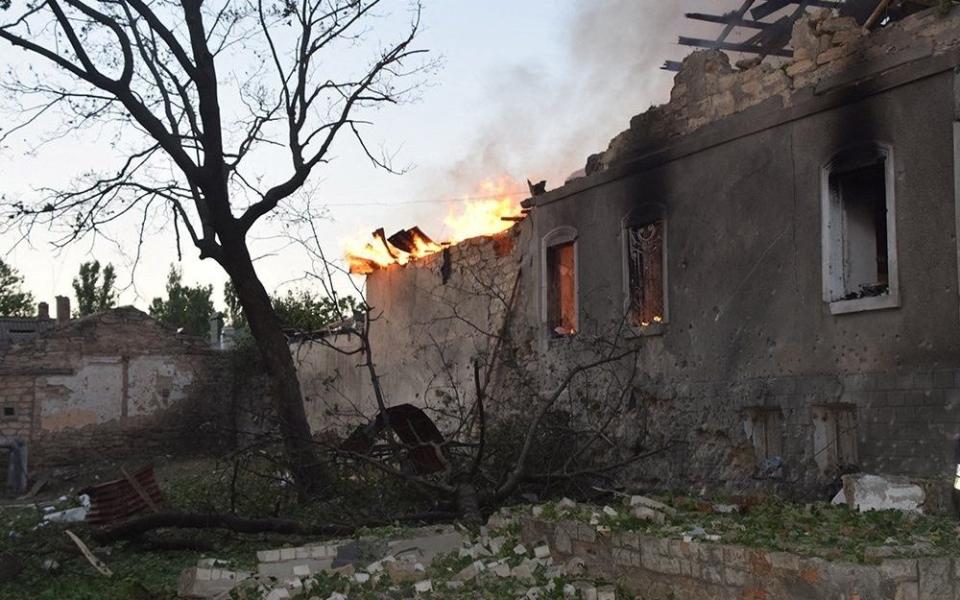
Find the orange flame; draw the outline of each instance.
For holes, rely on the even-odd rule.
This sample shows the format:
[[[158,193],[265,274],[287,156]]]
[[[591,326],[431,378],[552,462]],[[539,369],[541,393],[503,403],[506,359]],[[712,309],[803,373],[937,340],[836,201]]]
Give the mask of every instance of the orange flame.
[[[496,181],[489,180],[482,183],[479,187],[485,199],[475,200],[468,200],[461,206],[462,210],[456,213],[452,210],[443,221],[449,230],[451,243],[457,243],[475,237],[495,235],[512,227],[515,219],[523,215],[518,196],[510,194],[510,189],[517,189],[517,185],[505,176]]]
[[[350,272],[356,274],[368,274],[380,268],[394,264],[404,265],[413,260],[441,251],[445,245],[455,244],[470,238],[495,235],[512,227],[516,221],[522,218],[519,194],[510,193],[509,189],[517,189],[517,184],[507,177],[503,177],[498,180],[489,180],[479,186],[483,199],[469,199],[458,206],[452,206],[444,220],[449,233],[449,242],[437,244],[415,227],[409,230],[401,231],[387,239],[382,229],[375,231],[371,237],[364,236],[350,240],[346,244],[345,252]]]

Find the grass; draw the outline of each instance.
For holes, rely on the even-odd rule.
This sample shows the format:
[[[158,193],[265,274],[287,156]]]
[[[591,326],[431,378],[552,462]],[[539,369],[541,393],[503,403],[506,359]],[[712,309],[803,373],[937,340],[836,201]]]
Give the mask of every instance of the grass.
[[[254,570],[256,550],[300,545],[319,540],[277,535],[242,536],[218,531],[157,532],[151,535],[153,541],[188,543],[195,548],[162,551],[138,541],[99,548],[92,544],[93,533],[84,523],[69,526],[115,574],[107,579],[94,570],[63,532],[64,525],[43,524],[41,507],[51,505],[59,509],[71,504],[53,501],[25,507],[0,507],[0,580],[11,559],[22,563],[24,569],[13,581],[0,581],[0,598],[7,600],[174,600],[179,574],[205,556],[227,560],[233,569]],[[956,520],[932,516],[911,515],[895,511],[861,513],[823,503],[803,505],[768,499],[739,514],[714,514],[708,501],[679,497],[659,497],[678,511],[661,526],[632,517],[624,499],[614,506],[617,516],[607,516],[600,507],[579,504],[573,511],[562,511],[553,502],[541,506],[541,518],[589,521],[594,512],[599,514],[599,525],[614,531],[636,531],[655,536],[677,538],[698,527],[720,538],[719,542],[860,563],[869,562],[865,552],[870,546],[926,544],[928,554],[960,556],[960,539]],[[279,516],[309,523],[359,521],[379,511],[415,511],[418,507],[411,492],[374,475],[353,470],[341,477],[339,498],[327,503],[298,504],[290,488],[272,476],[272,462],[268,456],[253,456],[237,479],[237,497],[231,504],[229,490],[234,479],[232,465],[210,460],[177,461],[157,464],[157,477],[168,505],[173,509],[228,512],[232,503],[240,516]],[[471,561],[453,556],[441,559],[430,569],[437,597],[462,599],[516,597],[532,585],[509,578],[470,582],[456,590],[447,590],[444,584]],[[325,599],[333,590],[343,591],[350,586],[350,599],[412,597],[411,584],[396,587],[349,584],[346,580],[324,575],[311,594]],[[542,568],[534,574],[544,599],[562,598],[563,579],[550,584]],[[515,526],[500,533],[508,538],[501,556],[514,566],[522,559],[511,554],[519,534]],[[358,532],[362,536],[395,536],[403,531],[398,527],[386,527]],[[53,487],[52,496],[75,496],[75,490]],[[113,465],[94,480],[101,482],[120,470]],[[44,569],[44,562],[56,561],[56,568]],[[211,551],[196,550],[196,545],[206,545]],[[529,506],[513,510],[529,514]]]

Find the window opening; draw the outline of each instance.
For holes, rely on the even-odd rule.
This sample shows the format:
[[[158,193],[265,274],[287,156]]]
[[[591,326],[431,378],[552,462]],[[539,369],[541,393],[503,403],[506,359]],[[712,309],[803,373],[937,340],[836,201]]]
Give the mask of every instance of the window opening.
[[[630,318],[633,325],[645,327],[655,323],[661,323],[664,319],[664,308],[663,229],[664,223],[662,219],[627,228],[627,240],[629,291],[629,304]]]
[[[550,331],[559,335],[571,335],[576,333],[577,327],[575,243],[571,241],[550,246],[546,250],[547,288],[547,321]]]

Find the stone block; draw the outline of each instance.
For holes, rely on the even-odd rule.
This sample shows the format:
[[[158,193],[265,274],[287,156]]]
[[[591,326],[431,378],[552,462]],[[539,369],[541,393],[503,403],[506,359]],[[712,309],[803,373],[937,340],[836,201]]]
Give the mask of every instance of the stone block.
[[[954,582],[952,560],[947,558],[927,559],[921,559],[917,560],[919,575],[919,598],[924,599],[953,598],[954,592]]]
[[[811,72],[816,68],[817,64],[813,59],[804,59],[803,60],[799,60],[793,63],[786,68],[786,74],[791,77],[795,77],[799,75]]]
[[[226,594],[236,587],[239,583],[249,578],[251,574],[247,572],[199,567],[195,567],[184,570],[181,574],[178,581],[178,593],[181,597],[192,598],[213,598]]]
[[[887,559],[882,562],[880,568],[882,577],[898,583],[909,581],[918,581],[918,568],[916,559]]]
[[[895,477],[884,477],[868,474],[852,474],[842,476],[844,494],[847,505],[860,511],[896,509],[912,512],[922,512],[920,508],[923,504],[925,496],[923,489],[919,486],[912,483],[907,478]]]
[[[838,32],[833,35],[832,43],[838,46],[850,44],[861,39],[863,35],[861,30],[856,29],[847,30]]]
[[[801,562],[800,557],[794,554],[782,552],[771,552],[768,556],[771,567],[775,570],[795,572],[800,570]]]
[[[815,30],[815,26],[808,18],[800,18],[794,23],[791,38],[791,45],[794,50],[794,58],[800,58],[798,54],[802,56],[813,56],[818,48],[819,41]]]
[[[833,18],[829,18],[820,23],[817,28],[818,32],[825,33],[835,33],[850,30],[860,30],[855,17],[834,17]]]
[[[896,591],[895,600],[920,600],[919,584],[915,582],[904,582],[897,585]]]
[[[723,571],[723,582],[729,586],[742,587],[747,585],[750,581],[751,577],[749,573],[743,570],[724,566]]]

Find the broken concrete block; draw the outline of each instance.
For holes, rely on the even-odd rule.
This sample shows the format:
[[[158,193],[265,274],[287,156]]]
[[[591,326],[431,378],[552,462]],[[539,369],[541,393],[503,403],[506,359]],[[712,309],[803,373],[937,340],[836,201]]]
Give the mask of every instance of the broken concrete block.
[[[399,584],[409,582],[417,582],[425,578],[425,571],[417,569],[415,563],[395,561],[384,564],[386,572],[393,584]]]
[[[616,600],[616,592],[614,586],[605,586],[598,589],[597,592],[597,600]]]
[[[359,572],[354,574],[353,578],[355,582],[362,584],[369,582],[371,577],[369,573],[363,572]]]
[[[476,561],[464,568],[453,577],[454,580],[466,583],[476,578],[479,574],[485,570],[485,565],[480,561]]]
[[[298,578],[305,578],[311,576],[312,574],[311,570],[308,565],[297,565],[293,567],[293,575]]]
[[[511,576],[525,583],[534,583],[535,581],[533,564],[528,561],[524,561],[524,562],[511,569]]]
[[[557,504],[557,509],[563,512],[566,512],[574,510],[578,504],[574,500],[567,498],[562,498]]]
[[[597,588],[591,584],[583,582],[578,582],[574,584],[580,593],[580,598],[583,600],[598,600]]]
[[[641,520],[654,522],[662,525],[666,519],[666,515],[662,512],[646,506],[640,505],[632,508],[631,512],[633,516]]]
[[[265,597],[264,595],[264,600],[287,600],[291,598],[290,592],[284,587],[273,588]]]
[[[415,583],[414,588],[415,592],[419,594],[429,592],[433,589],[431,580],[423,580]]]
[[[510,566],[505,563],[496,563],[494,566],[490,567],[490,572],[491,572],[500,578],[506,578],[510,576],[511,572]]]
[[[842,476],[844,497],[846,504],[861,512],[872,510],[898,510],[921,513],[925,497],[923,489],[906,478],[900,477],[889,477],[867,474],[851,474]]]
[[[583,558],[575,556],[568,561],[565,566],[565,570],[567,574],[573,577],[579,576],[585,573],[585,562]]]
[[[670,506],[651,498],[640,495],[633,495],[630,500],[630,506],[632,507],[643,506],[672,516],[676,514],[676,509]]]
[[[576,596],[577,590],[572,584],[565,584],[562,591],[564,598],[572,598]]]
[[[525,597],[529,600],[539,600],[542,595],[542,590],[537,587],[532,587],[527,590]]]
[[[859,29],[859,25],[854,17],[833,17],[825,20],[819,24],[818,31],[822,33],[835,33],[848,30]]]
[[[618,512],[616,510],[609,506],[604,506],[602,510],[605,515],[609,517],[613,518],[618,516]]]
[[[202,567],[193,567],[182,571],[178,581],[178,593],[181,597],[192,598],[211,598],[225,594],[232,590],[241,582],[251,577],[252,573]]]
[[[523,544],[519,544],[513,548],[513,553],[517,555],[524,555],[528,552],[526,548]]]
[[[542,559],[546,558],[550,556],[550,549],[548,545],[542,545],[534,548],[534,554],[535,558]]]
[[[399,557],[403,554],[416,553],[418,562],[429,566],[438,555],[451,553],[458,550],[463,544],[464,538],[463,534],[450,527],[441,528],[426,528],[418,530],[418,535],[388,542],[387,551],[380,555],[388,554]]]

